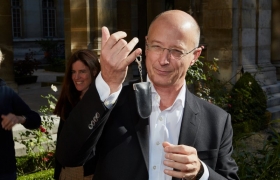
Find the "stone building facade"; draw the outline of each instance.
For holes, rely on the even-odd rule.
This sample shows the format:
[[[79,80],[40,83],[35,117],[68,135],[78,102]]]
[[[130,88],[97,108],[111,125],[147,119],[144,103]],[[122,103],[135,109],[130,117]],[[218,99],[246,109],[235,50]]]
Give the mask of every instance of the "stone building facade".
[[[278,53],[280,49],[280,4],[279,0],[54,0],[57,6],[57,20],[57,30],[58,38],[64,38],[66,60],[75,50],[83,48],[92,49],[99,53],[101,46],[101,26],[107,26],[111,33],[120,30],[127,32],[128,35],[126,39],[128,41],[135,36],[141,40],[136,47],[145,48],[145,37],[149,24],[156,15],[168,9],[179,9],[187,12],[193,15],[198,22],[201,28],[201,43],[206,47],[203,53],[206,60],[219,59],[220,75],[220,79],[225,80],[230,80],[233,84],[238,80],[240,71],[245,71],[256,74],[256,78],[265,90],[271,87],[280,87],[278,81],[280,78],[280,54]],[[13,37],[11,19],[11,4],[9,1],[1,2],[0,11],[0,47],[5,55],[6,59],[0,72],[0,76],[4,75],[7,80],[13,81],[12,70],[12,60],[15,53],[13,53],[20,45]],[[26,35],[29,39],[36,38],[42,35],[42,30],[33,24],[40,21],[39,15],[33,15],[38,9],[43,0],[20,0],[25,4],[35,8],[31,11],[26,12],[26,16],[34,16],[34,19],[25,23],[25,29],[29,28],[30,32]],[[133,78],[133,74],[137,74],[137,68],[132,64],[127,78]]]
[[[244,1],[240,0],[118,0],[114,1],[110,0],[80,0],[78,1],[64,0],[65,30],[65,35],[66,55],[68,56],[77,49],[82,48],[88,48],[100,51],[101,27],[106,25],[112,32],[122,30],[128,33],[127,41],[136,35],[140,40],[138,47],[144,49],[145,45],[144,38],[147,32],[148,26],[154,17],[158,14],[168,9],[180,9],[190,13],[197,19],[202,31],[201,44],[205,45],[204,54],[208,60],[212,60],[214,57],[219,59],[219,65],[221,68],[221,78],[226,80],[231,78],[233,83],[240,77],[232,78],[234,75],[242,70],[258,74],[256,77],[263,86],[277,83],[276,68],[280,59],[277,50],[279,47],[279,32],[277,32],[279,21],[277,18],[277,8],[279,11],[279,2],[276,0],[248,0]],[[256,73],[261,69],[262,73]]]
[[[38,43],[41,39],[56,41],[64,45],[64,5],[63,0],[15,0],[6,0],[1,2],[0,11],[0,48],[6,59],[2,63],[0,73],[0,77],[6,80],[8,84],[12,86],[16,89],[16,85],[14,83],[13,66],[13,62],[17,60],[21,60],[25,58],[25,54],[31,51],[34,53],[34,58],[42,62],[44,61],[44,53],[41,49],[41,47]]]

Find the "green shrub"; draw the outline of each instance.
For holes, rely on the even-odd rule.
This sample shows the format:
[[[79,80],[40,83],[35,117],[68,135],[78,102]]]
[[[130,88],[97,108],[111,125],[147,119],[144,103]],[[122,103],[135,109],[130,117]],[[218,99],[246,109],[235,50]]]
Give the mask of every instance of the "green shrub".
[[[230,107],[229,112],[232,116],[232,120],[233,124],[237,124],[245,127],[244,129],[248,132],[253,131],[257,131],[262,128],[267,127],[266,120],[266,114],[265,114],[267,106],[267,99],[266,95],[260,86],[254,78],[250,73],[246,72],[241,77],[236,83],[233,87],[231,93],[230,92],[231,97],[229,100]]]
[[[270,121],[271,115],[266,109],[266,105],[267,97],[259,85],[249,73],[245,73],[235,85],[231,91],[227,89],[231,84],[227,82],[223,82],[217,79],[216,76],[219,72],[219,66],[218,68],[215,58],[214,61],[202,62],[200,61],[190,68],[186,77],[187,86],[193,87],[193,92],[199,97],[219,106],[229,112],[232,116],[234,136],[233,141],[233,148],[234,146],[233,156],[239,168],[238,174],[240,179],[253,180],[280,180],[280,135],[270,126],[271,135],[266,139],[260,139],[260,143],[263,143],[263,147],[259,149],[254,149],[251,147],[254,142],[250,145],[247,138],[259,134],[252,131],[258,131],[261,127],[266,128]]]
[[[38,68],[38,64],[39,66],[40,62],[36,60],[33,56],[34,56],[34,52],[29,49],[29,52],[25,54],[25,55],[24,59],[19,59],[21,60],[16,59],[14,62],[14,71],[15,77],[32,76],[36,69],[37,70]]]
[[[233,157],[237,163],[239,169],[238,174],[240,179],[253,180],[280,180],[280,136],[272,126],[270,126],[269,131],[271,135],[266,139],[263,140],[263,146],[261,149],[257,149],[253,151],[248,149],[248,145],[245,140],[255,133],[240,133],[239,136],[235,136],[234,141],[234,146],[235,148],[233,152]],[[277,123],[280,123],[279,119]]]
[[[194,84],[199,81],[202,80],[206,80],[206,76],[203,69],[204,64],[202,64],[204,63],[200,60],[204,58],[203,57],[200,57],[196,62],[196,63],[189,68],[187,72],[187,74],[185,78],[186,79],[186,83],[189,85],[190,84]]]
[[[55,161],[54,157],[54,153],[53,151],[51,152],[46,152],[34,155],[30,155],[19,157],[16,158],[17,162],[17,172],[18,176],[22,176],[24,175],[33,173],[38,172],[43,170],[47,170],[54,167],[54,163]]]
[[[24,176],[28,174],[35,173],[44,170],[50,169],[54,167],[54,151],[55,143],[50,132],[54,127],[54,117],[50,116],[52,113],[56,103],[57,99],[53,94],[49,94],[45,96],[41,95],[41,97],[47,99],[48,103],[47,105],[42,105],[39,111],[42,115],[43,120],[40,128],[32,130],[27,130],[23,132],[20,132],[20,138],[14,138],[15,141],[25,145],[26,151],[27,156],[17,157],[17,172],[19,177]],[[57,86],[51,85],[52,90],[57,93]]]
[[[18,177],[17,180],[53,180],[54,169],[52,169],[54,168],[38,172],[31,174]]]
[[[214,58],[212,61],[208,61],[202,62],[203,57],[200,57],[200,58],[194,65],[190,67],[187,73],[186,79],[186,83],[187,83],[190,90],[191,91],[200,98],[212,103],[226,110],[228,109],[229,90],[227,89],[232,85],[227,81],[223,82],[216,77],[219,75],[219,67],[217,63],[218,59]]]
[[[37,40],[37,43],[40,45],[41,49],[44,53],[44,59],[48,62],[49,66],[45,68],[47,69],[45,70],[50,70],[56,72],[64,72],[65,70],[65,48],[64,44],[59,43],[59,42],[52,39],[46,38],[48,39],[43,39]]]

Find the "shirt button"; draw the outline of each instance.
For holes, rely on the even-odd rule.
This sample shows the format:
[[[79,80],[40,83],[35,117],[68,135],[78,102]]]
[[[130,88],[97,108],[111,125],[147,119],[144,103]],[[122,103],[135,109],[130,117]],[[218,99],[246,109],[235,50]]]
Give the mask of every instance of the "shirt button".
[[[156,144],[157,145],[161,144],[160,143],[159,140]]]
[[[162,117],[159,117],[159,120],[162,121]]]
[[[154,171],[156,168],[156,166],[153,166]]]

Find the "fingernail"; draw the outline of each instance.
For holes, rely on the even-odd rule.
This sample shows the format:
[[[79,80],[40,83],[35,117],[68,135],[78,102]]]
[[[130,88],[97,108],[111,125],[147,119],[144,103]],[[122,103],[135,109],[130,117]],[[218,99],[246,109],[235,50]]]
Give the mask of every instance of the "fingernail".
[[[139,42],[139,39],[136,37],[134,37],[133,40],[137,42]]]

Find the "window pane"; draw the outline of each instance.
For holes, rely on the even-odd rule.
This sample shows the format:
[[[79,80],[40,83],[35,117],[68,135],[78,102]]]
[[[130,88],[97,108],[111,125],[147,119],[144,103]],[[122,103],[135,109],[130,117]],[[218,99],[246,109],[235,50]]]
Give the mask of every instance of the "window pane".
[[[55,13],[54,0],[43,0],[43,5],[42,9],[43,13],[43,32],[44,36],[49,37],[54,37],[55,35]]]
[[[20,1],[18,0],[13,0],[11,1],[12,3],[12,16],[13,32],[13,37],[21,37],[21,14]]]

